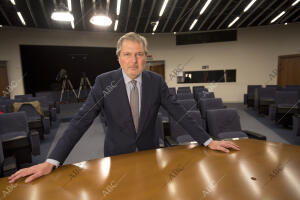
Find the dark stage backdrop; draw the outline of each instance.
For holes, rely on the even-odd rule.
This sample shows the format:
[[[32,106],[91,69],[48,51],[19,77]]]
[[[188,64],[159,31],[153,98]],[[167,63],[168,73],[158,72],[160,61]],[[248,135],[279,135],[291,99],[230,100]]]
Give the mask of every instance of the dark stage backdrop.
[[[117,56],[115,54],[117,48],[89,47],[54,46],[21,45],[20,44],[21,59],[26,93],[32,93],[42,91],[57,90],[61,90],[61,83],[56,81],[56,77],[60,70],[63,68],[67,70],[68,76],[72,83],[75,89],[78,89],[80,84],[80,79],[82,76],[82,72],[85,72],[91,83],[93,86],[96,75],[119,68],[119,64],[117,60]]]

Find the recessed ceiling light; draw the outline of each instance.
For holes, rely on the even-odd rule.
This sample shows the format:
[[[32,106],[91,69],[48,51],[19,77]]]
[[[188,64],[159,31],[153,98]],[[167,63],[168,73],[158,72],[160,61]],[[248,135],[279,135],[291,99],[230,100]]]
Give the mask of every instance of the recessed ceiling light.
[[[17,14],[23,25],[26,25],[26,23],[21,13],[19,12],[17,12]]]
[[[257,0],[252,0],[246,7],[244,10],[245,13],[256,1]]]
[[[103,15],[93,15],[95,16],[91,17],[90,22],[95,25],[102,26],[110,26],[112,24],[112,20],[107,16]]]
[[[160,11],[159,16],[161,17],[163,14],[165,9],[168,2],[168,0],[165,0]]]
[[[287,12],[283,11],[281,13],[271,20],[271,23],[273,23],[279,18]]]
[[[114,31],[116,31],[118,26],[118,20],[115,20]]]
[[[212,0],[207,0],[207,1],[202,9],[201,8],[200,15],[202,15],[205,11],[207,7],[208,7]]]
[[[152,36],[153,35],[156,33],[152,32]]]
[[[58,21],[70,22],[75,20],[74,19],[73,14],[69,11],[68,7],[67,9],[63,3],[60,4],[54,10],[54,11],[51,15],[51,19]]]
[[[192,30],[196,23],[197,23],[198,19],[195,19],[191,25],[189,29],[190,30]]]
[[[236,17],[228,26],[229,29],[235,22],[236,24],[236,21],[238,21],[240,17]]]
[[[174,32],[174,35],[176,35],[176,32]]]
[[[2,25],[0,25],[0,28],[4,26]]]
[[[293,6],[294,6],[300,2],[300,0],[295,0],[292,5]]]
[[[117,7],[116,14],[119,15],[120,13],[121,0],[118,0],[117,3]]]
[[[284,25],[288,25],[288,23],[284,23]]]

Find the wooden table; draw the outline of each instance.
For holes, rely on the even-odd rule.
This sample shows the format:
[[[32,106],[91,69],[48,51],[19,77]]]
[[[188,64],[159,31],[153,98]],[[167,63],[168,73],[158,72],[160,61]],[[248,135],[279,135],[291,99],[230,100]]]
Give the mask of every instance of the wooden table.
[[[82,162],[75,164],[62,166],[55,170],[49,175],[41,178],[31,183],[25,184],[23,179],[14,184],[9,184],[6,178],[0,179],[0,199],[35,200],[59,200],[63,199],[72,200],[78,199],[85,200],[101,199],[114,200],[149,200],[168,200],[213,199],[217,200],[266,199],[300,199],[300,147],[296,146],[257,140],[245,139],[245,140],[234,141],[241,146],[241,151],[233,151],[227,154],[210,150],[195,144],[140,152]]]

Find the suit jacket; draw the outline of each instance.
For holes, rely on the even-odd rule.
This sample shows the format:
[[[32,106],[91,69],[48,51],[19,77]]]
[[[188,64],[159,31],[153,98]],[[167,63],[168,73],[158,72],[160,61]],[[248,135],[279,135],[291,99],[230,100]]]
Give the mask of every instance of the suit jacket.
[[[70,152],[77,142],[92,123],[98,115],[100,111],[104,112],[107,124],[107,128],[104,146],[104,156],[110,156],[120,154],[135,152],[137,150],[144,150],[158,148],[158,135],[155,134],[155,123],[160,105],[167,110],[172,117],[201,145],[210,138],[200,124],[186,114],[186,110],[177,102],[173,96],[169,94],[167,85],[161,76],[156,73],[149,71],[143,71],[142,78],[141,104],[138,130],[136,131],[134,125],[129,102],[121,69],[98,75],[86,101],[75,116],[71,121],[67,129],[59,140],[48,158],[56,160],[63,163]]]

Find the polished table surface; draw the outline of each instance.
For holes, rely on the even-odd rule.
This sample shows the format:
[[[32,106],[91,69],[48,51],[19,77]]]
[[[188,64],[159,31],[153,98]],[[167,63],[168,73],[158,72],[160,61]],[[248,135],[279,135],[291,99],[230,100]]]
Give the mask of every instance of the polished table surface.
[[[300,147],[286,144],[268,142],[257,140],[246,139],[234,142],[240,145],[241,150],[225,153],[213,151],[195,144],[145,151],[82,162],[63,166],[56,169],[49,175],[36,180],[31,183],[25,184],[23,179],[13,184],[9,184],[6,178],[0,178],[0,199],[37,200],[59,200],[64,199],[73,200],[77,199],[86,200],[100,199],[115,200],[132,199],[143,200],[166,200],[213,199],[217,200],[266,199],[270,200],[279,199],[300,199]]]

